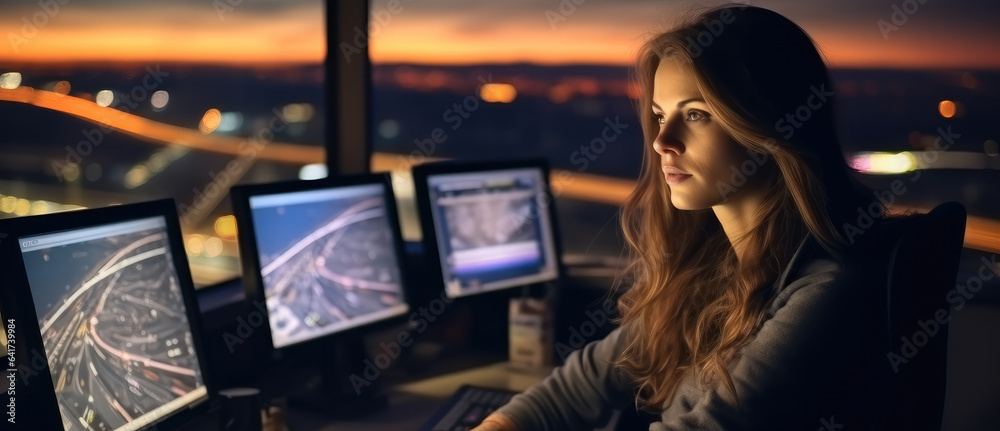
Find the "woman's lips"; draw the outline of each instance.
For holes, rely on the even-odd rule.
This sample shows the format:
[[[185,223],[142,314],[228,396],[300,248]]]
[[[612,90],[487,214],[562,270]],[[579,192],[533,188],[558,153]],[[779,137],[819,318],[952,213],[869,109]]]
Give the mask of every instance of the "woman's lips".
[[[692,176],[684,171],[672,166],[668,165],[663,165],[662,169],[665,175],[666,180],[668,184],[678,184],[686,180]]]
[[[667,183],[672,185],[681,183],[691,177],[691,175],[679,174],[665,174],[666,180]]]

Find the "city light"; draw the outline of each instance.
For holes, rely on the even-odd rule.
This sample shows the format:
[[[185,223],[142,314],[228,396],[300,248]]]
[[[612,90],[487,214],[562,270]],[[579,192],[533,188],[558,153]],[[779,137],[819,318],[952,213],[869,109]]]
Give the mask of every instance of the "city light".
[[[378,134],[382,137],[386,139],[392,139],[398,136],[400,129],[399,123],[397,121],[390,119],[386,119],[379,123],[378,128]]]
[[[238,112],[222,112],[219,125],[215,132],[226,133],[236,131],[243,123],[243,115]]]
[[[201,254],[204,250],[205,245],[205,241],[202,235],[195,234],[189,235],[185,243],[185,248],[188,255],[196,256]]]
[[[548,97],[551,102],[556,103],[562,103],[567,101],[571,99],[573,95],[573,89],[569,85],[563,84],[559,84],[550,88],[548,92]]]
[[[83,206],[68,204],[63,204],[42,200],[33,201],[28,199],[18,197],[0,194],[0,212],[17,215],[18,216],[43,214],[55,212],[83,209]]]
[[[516,98],[517,92],[514,86],[510,84],[498,83],[487,83],[482,86],[480,90],[480,96],[485,102],[500,103],[510,103]]]
[[[237,231],[236,218],[232,215],[226,215],[218,218],[214,224],[214,229],[217,234],[224,239],[231,240],[236,240]]]
[[[135,165],[126,173],[125,180],[125,187],[131,189],[142,185],[149,181],[152,177],[158,174],[171,164],[189,152],[189,148],[178,145],[172,145],[156,151],[146,160]]]
[[[68,95],[71,89],[71,84],[67,81],[63,80],[56,83],[53,88],[53,93],[64,95]]]
[[[22,79],[21,74],[17,72],[8,72],[0,75],[0,88],[7,89],[15,89],[19,87],[21,83]]]
[[[165,108],[169,101],[169,93],[163,90],[159,90],[154,92],[150,98],[150,102],[154,110],[161,110]]]
[[[49,212],[49,205],[47,202],[39,200],[40,201],[35,201],[31,203],[30,207],[29,214],[34,215],[38,215],[45,214]]]
[[[151,175],[148,167],[144,164],[139,164],[130,169],[126,174],[124,184],[126,188],[131,189],[135,188],[144,184],[148,181]]]
[[[304,180],[313,180],[325,178],[328,176],[328,170],[326,165],[322,163],[304,165],[299,171],[299,179]]]
[[[949,100],[942,100],[939,104],[938,109],[941,116],[945,118],[950,118],[954,117],[957,111],[956,106],[954,102]]]
[[[202,119],[199,124],[199,129],[203,134],[207,134],[211,133],[217,129],[221,123],[221,112],[217,109],[211,108],[204,114]]]
[[[893,174],[911,171],[918,168],[918,163],[916,157],[910,152],[893,153],[877,152],[860,152],[853,156],[850,163],[851,167],[862,172],[874,174]]]
[[[245,138],[214,134],[208,135],[198,130],[155,121],[127,112],[99,106],[85,94],[81,97],[62,95],[49,91],[39,90],[23,86],[13,90],[0,91],[0,100],[30,105],[65,113],[102,126],[129,133],[144,141],[159,144],[169,143],[187,148],[237,156],[241,155],[240,150]],[[259,149],[256,155],[257,159],[300,165],[315,163],[324,159],[324,149],[319,146],[277,141],[273,141],[268,145]]]
[[[208,257],[215,257],[220,255],[224,247],[224,245],[220,238],[212,236],[208,238],[205,242],[205,255]]]
[[[216,257],[221,254],[225,247],[223,241],[218,237],[210,235],[193,234],[189,235],[185,235],[185,252],[190,256]]]
[[[104,107],[108,107],[113,103],[114,99],[114,93],[109,90],[102,90],[97,93],[95,101],[98,106]]]
[[[13,196],[6,196],[0,199],[0,211],[7,213],[14,213],[18,199]]]
[[[79,177],[80,173],[80,169],[78,164],[70,162],[66,164],[60,173],[64,180],[71,182],[76,181]]]
[[[315,111],[312,105],[308,103],[295,103],[286,105],[282,109],[282,118],[289,123],[299,123],[309,121],[313,116]]]
[[[14,214],[19,216],[23,216],[28,214],[31,208],[31,203],[27,199],[21,198],[16,201],[14,210]]]

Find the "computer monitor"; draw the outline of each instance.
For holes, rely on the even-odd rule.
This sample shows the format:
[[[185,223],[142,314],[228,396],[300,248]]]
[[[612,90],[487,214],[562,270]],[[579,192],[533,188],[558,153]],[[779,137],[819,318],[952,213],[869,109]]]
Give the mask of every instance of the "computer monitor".
[[[235,187],[231,191],[237,224],[246,293],[254,307],[266,310],[267,323],[262,331],[273,348],[303,353],[319,368],[318,383],[307,383],[289,402],[334,416],[365,414],[384,405],[386,398],[376,381],[360,378],[368,361],[362,337],[372,330],[395,323],[410,312],[404,272],[401,265],[403,250],[394,198],[388,173]]]
[[[188,420],[207,409],[210,393],[200,336],[199,312],[172,199],[148,203],[2,220],[0,230],[8,236],[0,241],[0,255],[5,267],[0,300],[16,366],[4,367],[15,376],[10,397],[16,411],[13,423],[29,429],[101,431],[150,429]]]
[[[344,178],[233,187],[232,194],[244,271],[244,285],[250,300],[265,302],[269,324],[266,328],[273,348],[281,348],[314,340],[404,315],[409,311],[400,264],[402,244],[392,190],[387,175],[363,175]]]
[[[426,253],[434,263],[436,278],[442,282],[447,296],[454,298],[503,289],[555,281],[560,277],[559,249],[556,235],[553,198],[549,188],[547,163],[543,160],[471,163],[444,162],[415,166],[413,173]]]

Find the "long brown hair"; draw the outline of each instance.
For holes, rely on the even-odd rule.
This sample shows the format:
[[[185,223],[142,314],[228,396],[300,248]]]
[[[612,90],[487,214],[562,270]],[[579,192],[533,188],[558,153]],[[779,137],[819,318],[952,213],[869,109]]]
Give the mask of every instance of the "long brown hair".
[[[687,13],[673,29],[650,38],[639,52],[635,73],[640,97],[636,103],[645,141],[644,160],[637,186],[622,207],[621,225],[633,259],[626,273],[632,280],[632,287],[619,298],[620,323],[628,328],[629,343],[616,363],[637,382],[637,402],[654,410],[669,404],[682,377],[692,371],[702,384],[722,383],[739,400],[726,367],[754,336],[775,293],[771,288],[801,241],[809,235],[837,257],[850,245],[838,228],[851,221],[856,208],[867,209],[872,201],[861,194],[862,188],[849,177],[835,132],[831,81],[823,59],[809,36],[795,24],[773,11],[744,5],[728,5]],[[735,167],[746,176],[774,173],[774,185],[749,220],[750,230],[737,240],[745,252],[738,260],[732,244],[711,209],[683,211],[673,206],[652,143],[660,128],[651,113],[653,79],[660,60],[671,58],[692,71],[701,94],[721,127],[753,156],[745,166]],[[740,186],[738,178],[735,184],[719,184],[719,193]],[[798,118],[796,122],[781,123],[788,113]]]

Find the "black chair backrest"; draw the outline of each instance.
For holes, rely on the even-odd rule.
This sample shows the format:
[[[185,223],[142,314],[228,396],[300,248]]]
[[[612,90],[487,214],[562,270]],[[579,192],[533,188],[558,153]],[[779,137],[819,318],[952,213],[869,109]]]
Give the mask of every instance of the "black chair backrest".
[[[888,359],[894,375],[882,423],[883,429],[940,430],[945,399],[948,331],[951,309],[946,298],[949,291],[955,288],[966,223],[966,209],[961,203],[947,202],[936,207],[928,213],[890,221],[897,224],[898,235],[891,246],[888,263],[887,304]]]

